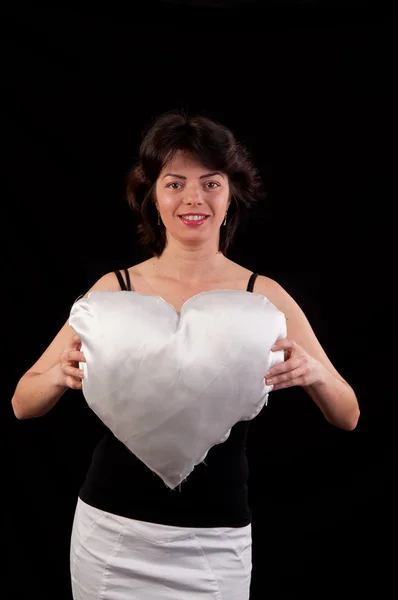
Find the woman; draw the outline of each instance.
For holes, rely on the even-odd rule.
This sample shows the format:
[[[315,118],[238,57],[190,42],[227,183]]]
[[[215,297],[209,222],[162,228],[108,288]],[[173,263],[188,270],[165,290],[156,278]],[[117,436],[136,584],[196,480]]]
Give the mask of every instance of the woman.
[[[227,128],[207,118],[172,112],[159,117],[148,130],[141,144],[139,162],[128,177],[128,201],[140,218],[141,240],[152,255],[148,260],[127,269],[106,274],[95,283],[82,299],[103,298],[90,292],[132,290],[127,296],[166,311],[168,319],[182,318],[204,298],[211,307],[219,290],[232,294],[249,291],[252,298],[261,298],[286,318],[287,333],[272,346],[272,351],[284,353],[284,359],[263,374],[269,390],[301,385],[331,424],[346,430],[354,429],[360,416],[355,392],[336,370],[324,352],[300,307],[277,282],[265,276],[257,276],[226,257],[226,251],[246,210],[261,194],[260,180],[246,152]],[[74,600],[186,599],[205,598],[243,600],[248,598],[251,575],[251,521],[247,498],[248,468],[244,449],[250,417],[235,423],[222,443],[215,443],[177,490],[171,489],[110,430],[100,442],[78,499],[71,541],[71,571]],[[20,419],[41,416],[52,408],[67,389],[82,389],[86,360],[81,338],[77,335],[68,320],[44,353],[19,381],[12,400],[15,415]],[[229,332],[224,332],[226,352]],[[155,336],[157,315],[153,312]],[[217,355],[216,361],[221,363],[224,356]]]

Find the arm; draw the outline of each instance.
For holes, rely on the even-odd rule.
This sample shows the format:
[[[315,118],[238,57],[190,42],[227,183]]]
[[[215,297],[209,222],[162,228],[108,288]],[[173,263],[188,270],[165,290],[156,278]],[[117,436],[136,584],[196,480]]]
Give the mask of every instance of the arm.
[[[292,346],[296,356],[292,361],[291,369],[288,373],[283,365],[287,362],[273,367],[267,375],[267,382],[270,383],[269,375],[277,377],[278,381],[277,389],[291,385],[300,385],[315,403],[330,423],[344,430],[354,430],[358,422],[360,412],[355,392],[337,371],[324,351],[303,311],[291,296],[277,283],[261,276],[259,283],[259,288],[263,287],[263,293],[285,314],[287,325],[287,340],[280,340],[277,348]],[[300,383],[290,383],[295,378]]]
[[[71,347],[73,338],[76,334],[70,326],[68,319],[45,351],[35,364],[20,378],[11,401],[15,416],[19,419],[25,419],[42,416],[51,410],[69,387],[65,385],[65,377],[61,371],[60,359],[65,348]],[[95,290],[116,291],[121,290],[114,273],[108,273],[99,279],[85,295],[86,298],[90,292]]]
[[[68,388],[68,387],[61,384],[62,376],[60,369],[60,364],[56,363],[53,367],[41,373],[32,372],[28,372],[22,376],[18,383],[11,401],[15,416],[19,419],[25,419],[43,416],[52,409]]]
[[[302,386],[307,393],[319,408],[330,423],[342,429],[349,430],[354,430],[359,420],[360,412],[358,402],[354,391],[348,383],[344,380],[334,376],[321,364],[320,377],[316,383],[306,386]]]

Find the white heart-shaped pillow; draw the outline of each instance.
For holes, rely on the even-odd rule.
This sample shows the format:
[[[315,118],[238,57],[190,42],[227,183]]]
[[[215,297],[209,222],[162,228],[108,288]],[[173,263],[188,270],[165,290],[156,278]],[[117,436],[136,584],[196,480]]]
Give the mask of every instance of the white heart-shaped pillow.
[[[265,385],[265,376],[270,367],[284,360],[284,351],[272,352],[271,348],[278,339],[285,338],[287,332],[285,315],[262,295],[240,290],[213,290],[196,294],[184,304],[180,313],[160,297],[128,291],[94,291],[76,302],[71,309],[69,323],[81,339],[86,362],[81,364],[84,374],[82,391],[88,404],[115,436],[172,489],[179,485],[206,456],[211,447],[228,439],[232,426],[239,421],[254,419],[262,409],[273,386]]]

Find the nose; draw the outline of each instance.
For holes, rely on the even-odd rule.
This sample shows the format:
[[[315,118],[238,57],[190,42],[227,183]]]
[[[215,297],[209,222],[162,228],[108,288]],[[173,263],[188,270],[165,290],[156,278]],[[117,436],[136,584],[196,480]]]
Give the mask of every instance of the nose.
[[[190,188],[187,187],[183,198],[183,203],[189,205],[202,205],[203,201],[200,187],[192,186],[188,187]]]

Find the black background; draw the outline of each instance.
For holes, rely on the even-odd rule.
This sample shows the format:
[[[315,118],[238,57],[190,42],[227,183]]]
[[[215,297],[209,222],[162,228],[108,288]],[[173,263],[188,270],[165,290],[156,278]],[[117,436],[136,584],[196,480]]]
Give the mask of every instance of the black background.
[[[148,1],[140,18],[137,7],[105,6],[95,12],[17,7],[6,15],[2,24],[2,227],[3,341],[1,422],[2,502],[3,573],[1,599],[70,600],[69,541],[77,494],[103,427],[87,407],[81,392],[68,391],[48,416],[21,422],[14,417],[10,401],[19,378],[38,358],[66,320],[74,300],[106,272],[142,261],[133,218],[124,197],[125,176],[137,155],[142,128],[160,112],[180,107],[221,120],[248,146],[264,180],[269,195],[228,256],[247,267],[277,280],[301,305],[332,362],[355,390],[362,410],[359,424],[352,433],[332,427],[300,387],[271,393],[269,405],[252,423],[248,451],[250,466],[250,498],[253,511],[253,559],[252,598],[275,600],[302,598],[356,598],[367,592],[377,598],[390,597],[395,587],[396,496],[393,483],[397,465],[395,426],[396,404],[396,222],[394,218],[396,199],[393,133],[396,126],[395,53],[396,23],[377,3],[253,2],[195,4]]]

